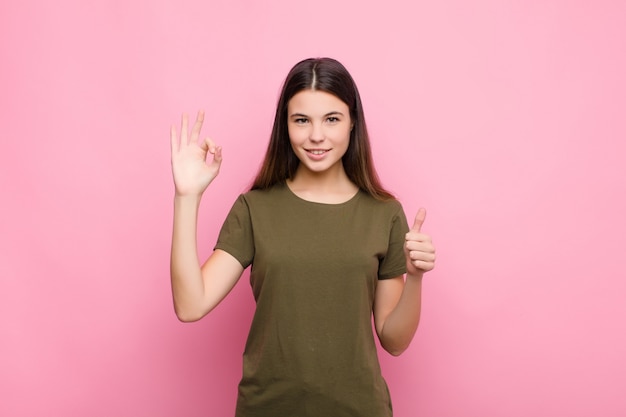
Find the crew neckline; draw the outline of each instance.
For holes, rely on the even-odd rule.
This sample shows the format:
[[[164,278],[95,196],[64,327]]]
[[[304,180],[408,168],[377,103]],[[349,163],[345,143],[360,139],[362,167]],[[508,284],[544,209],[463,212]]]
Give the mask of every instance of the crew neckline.
[[[301,201],[305,203],[322,206],[337,207],[346,205],[358,199],[361,194],[361,188],[357,189],[356,193],[346,200],[342,202],[336,203],[327,203],[308,200],[296,194],[289,186],[286,181],[283,184],[284,188],[286,188],[287,192],[296,199]]]

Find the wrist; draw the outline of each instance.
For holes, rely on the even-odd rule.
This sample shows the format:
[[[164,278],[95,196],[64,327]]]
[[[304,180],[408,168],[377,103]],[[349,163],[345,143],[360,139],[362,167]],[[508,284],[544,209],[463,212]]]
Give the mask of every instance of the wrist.
[[[411,271],[406,273],[406,278],[411,280],[420,281],[420,283],[422,279],[424,274],[424,271]]]
[[[174,204],[177,205],[193,205],[198,206],[201,200],[202,194],[179,194],[177,191],[174,196]]]

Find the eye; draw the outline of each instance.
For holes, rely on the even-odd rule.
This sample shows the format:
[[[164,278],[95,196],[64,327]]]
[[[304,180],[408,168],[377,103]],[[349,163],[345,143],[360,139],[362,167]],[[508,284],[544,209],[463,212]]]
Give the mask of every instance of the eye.
[[[331,116],[327,118],[327,121],[331,123],[335,123],[339,121],[339,118],[334,116]]]
[[[293,123],[300,124],[304,124],[308,122],[308,119],[304,118],[297,118],[293,120],[295,122]]]

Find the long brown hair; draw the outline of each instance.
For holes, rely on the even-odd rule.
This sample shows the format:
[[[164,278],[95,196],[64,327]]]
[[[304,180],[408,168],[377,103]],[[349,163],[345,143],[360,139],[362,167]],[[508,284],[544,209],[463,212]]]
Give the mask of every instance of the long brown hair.
[[[309,89],[327,92],[339,98],[349,107],[351,120],[353,124],[348,148],[342,159],[345,171],[349,179],[360,188],[378,200],[388,200],[396,198],[383,188],[373,164],[369,139],[359,92],[353,78],[342,64],[332,58],[310,58],[300,62],[291,69],[284,83],[278,103],[271,135],[264,161],[250,189],[265,189],[292,178],[300,162],[292,149],[289,138],[287,123],[287,107],[291,98],[300,91]]]

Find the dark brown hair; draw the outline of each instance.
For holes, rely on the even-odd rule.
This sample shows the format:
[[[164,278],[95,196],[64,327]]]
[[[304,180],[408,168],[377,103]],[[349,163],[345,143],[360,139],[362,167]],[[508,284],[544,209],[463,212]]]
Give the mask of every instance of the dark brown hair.
[[[290,144],[287,123],[287,107],[290,100],[294,95],[303,90],[317,90],[332,94],[344,102],[350,110],[350,117],[353,124],[348,148],[342,159],[346,174],[353,183],[376,199],[387,200],[394,199],[393,195],[382,187],[372,161],[371,149],[360,96],[354,80],[342,64],[332,58],[310,58],[300,62],[291,69],[284,83],[278,103],[271,135],[264,161],[250,189],[265,189],[294,177],[299,161]]]

